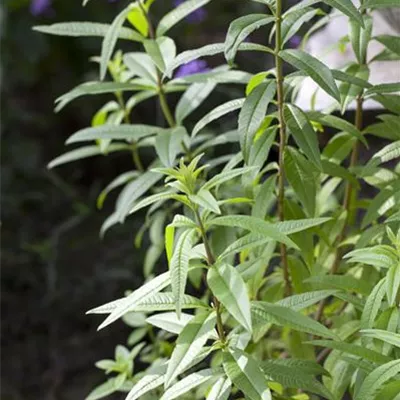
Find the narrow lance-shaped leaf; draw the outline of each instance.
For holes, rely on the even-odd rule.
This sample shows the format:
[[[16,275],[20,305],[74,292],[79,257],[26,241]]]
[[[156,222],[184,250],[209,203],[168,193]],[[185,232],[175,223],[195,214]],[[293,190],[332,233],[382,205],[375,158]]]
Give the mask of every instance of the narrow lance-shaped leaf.
[[[194,11],[210,2],[210,0],[189,0],[184,2],[165,15],[160,21],[157,28],[156,33],[158,37],[163,35],[180,21],[190,14]]]
[[[336,339],[337,335],[332,332],[322,324],[292,309],[275,304],[265,302],[257,301],[252,303],[252,315],[255,320],[266,323],[273,323],[300,331],[323,337]]]
[[[400,335],[399,333],[389,332],[384,330],[376,329],[364,329],[366,330],[361,330],[360,333],[364,336],[362,337],[367,337],[377,339],[395,346],[400,348]]]
[[[250,400],[271,400],[272,398],[264,374],[253,358],[248,354],[238,349],[232,349],[223,353],[223,366],[226,373],[229,378],[238,389]]]
[[[366,64],[366,60],[368,45],[371,38],[372,29],[373,23],[371,17],[367,15],[363,16],[364,22],[364,28],[360,25],[358,21],[352,20],[350,22],[350,39],[352,46],[354,52],[359,63],[362,65]]]
[[[207,114],[197,123],[193,129],[191,136],[194,137],[206,126],[213,121],[225,115],[241,108],[245,101],[244,97],[239,99],[231,100],[217,107]]]
[[[106,74],[108,66],[108,63],[112,56],[113,51],[118,39],[119,32],[128,14],[132,8],[132,5],[130,5],[120,12],[114,20],[108,30],[104,37],[102,44],[100,63],[100,79],[103,80]]]
[[[386,382],[393,378],[400,373],[400,360],[393,360],[377,368],[367,376],[361,385],[355,396],[355,400],[371,400],[375,399],[378,392]]]
[[[279,53],[279,55],[282,59],[301,71],[305,72],[308,76],[316,82],[324,91],[335,99],[340,103],[340,93],[337,87],[334,79],[332,73],[327,66],[309,54],[301,50],[295,50],[284,50]]]
[[[201,313],[195,316],[185,327],[182,331],[177,340],[176,345],[171,357],[165,379],[165,385],[167,389],[170,386],[172,382],[192,361],[201,351],[201,350],[208,339],[213,332],[216,321],[216,315],[214,311],[210,313]]]
[[[57,23],[49,25],[34,26],[32,30],[48,34],[61,36],[84,37],[88,37],[95,36],[104,37],[110,28],[109,24],[89,22],[69,22],[65,23]],[[137,41],[139,42],[143,41],[143,37],[139,34],[130,28],[122,27],[118,32],[118,38],[123,39]]]
[[[248,161],[249,154],[252,147],[254,138],[264,119],[268,106],[275,96],[276,90],[276,85],[274,81],[266,81],[268,82],[262,83],[255,88],[246,99],[239,114],[238,127],[241,146],[244,160]]]
[[[225,307],[228,311],[244,328],[250,332],[252,332],[252,326],[250,308],[250,303],[246,285],[238,271],[233,267],[226,264],[221,265],[210,268],[207,275],[207,282],[213,293],[217,298]]]
[[[386,8],[395,7],[399,7],[398,0],[364,0],[361,7],[362,10],[369,9]]]
[[[164,131],[159,132],[156,138],[155,144],[155,148],[158,156],[161,162],[167,167],[172,167],[174,163],[176,157],[181,150],[182,142],[184,138],[187,133],[185,128],[181,126],[178,126]]]
[[[286,104],[284,108],[284,115],[285,121],[296,142],[309,159],[311,161],[320,169],[322,169],[320,157],[321,158],[319,149],[317,136],[306,114],[299,108],[291,104]]]
[[[178,240],[171,259],[170,266],[172,291],[174,295],[176,304],[176,311],[179,319],[181,311],[183,298],[185,290],[188,272],[190,256],[190,251],[192,247],[195,234],[195,231],[190,229],[182,233]]]
[[[399,291],[400,285],[400,261],[398,261],[397,265],[393,265],[389,270],[387,274],[386,287],[386,291],[387,297],[389,304],[390,307],[394,307],[396,304],[397,296]]]
[[[274,22],[274,17],[263,14],[251,14],[241,17],[240,17],[232,22],[229,27],[225,43],[225,58],[227,59],[228,63],[232,63],[236,55],[238,49],[241,43],[254,31],[265,25]]]
[[[362,26],[364,26],[364,22],[361,14],[357,9],[353,3],[352,0],[321,0],[325,3],[329,5],[335,9],[337,9],[347,16],[352,20],[357,22]]]

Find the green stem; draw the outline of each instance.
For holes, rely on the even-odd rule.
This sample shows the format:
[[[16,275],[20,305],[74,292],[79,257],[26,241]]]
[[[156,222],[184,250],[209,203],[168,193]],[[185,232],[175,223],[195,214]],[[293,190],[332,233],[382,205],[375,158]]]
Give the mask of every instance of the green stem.
[[[213,266],[215,263],[215,258],[213,254],[210,246],[205,228],[200,215],[197,209],[196,209],[195,213],[198,224],[199,229],[202,237],[206,252],[207,258],[207,263],[209,267]],[[213,303],[214,303],[217,316],[217,331],[220,339],[222,343],[226,343],[226,338],[223,325],[221,311],[221,305],[218,299],[213,295]]]
[[[138,150],[136,142],[133,142],[132,147],[132,158],[135,166],[138,171],[143,172],[144,170],[143,164],[142,164]],[[122,94],[119,92],[116,93],[117,100],[124,114],[124,121],[126,124],[130,124],[130,120],[129,113],[126,107]]]
[[[278,214],[280,222],[285,220],[284,211],[285,188],[284,153],[286,142],[286,126],[283,111],[284,104],[283,75],[283,62],[278,53],[282,50],[282,35],[281,31],[282,17],[282,0],[277,0],[276,7],[276,30],[275,43],[276,41],[275,54],[276,77],[277,83],[277,100],[279,124],[280,125],[279,134],[279,166],[278,189]],[[285,296],[289,296],[292,292],[287,255],[287,248],[285,244],[281,243],[280,246],[280,252],[283,269],[283,273],[285,285]]]

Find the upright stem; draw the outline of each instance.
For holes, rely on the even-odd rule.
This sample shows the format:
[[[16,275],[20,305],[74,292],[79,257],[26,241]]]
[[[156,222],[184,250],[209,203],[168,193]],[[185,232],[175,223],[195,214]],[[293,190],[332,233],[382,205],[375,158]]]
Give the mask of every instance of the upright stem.
[[[204,225],[199,214],[198,209],[195,212],[196,217],[206,251],[207,259],[207,263],[211,268],[215,263],[215,258],[212,252],[208,239]],[[221,309],[219,300],[213,295],[213,303],[214,303],[217,316],[217,331],[220,339],[223,344],[226,340],[225,332],[224,331],[221,313]]]
[[[284,187],[285,180],[284,161],[283,159],[286,142],[286,126],[283,112],[284,102],[283,75],[282,60],[279,55],[279,53],[282,49],[282,36],[281,32],[282,14],[282,0],[277,0],[276,7],[276,36],[275,58],[277,87],[277,99],[279,123],[280,127],[279,132],[279,169],[278,192],[278,214],[280,222],[285,220],[284,211],[285,185]],[[280,246],[280,252],[285,285],[285,295],[287,296],[292,293],[292,289],[288,265],[287,254],[287,248],[285,244],[281,243]]]
[[[334,261],[329,272],[331,274],[336,274],[339,268],[341,260],[343,256],[343,250],[339,247],[345,238],[350,215],[353,194],[354,192],[354,187],[349,180],[346,185],[343,203],[343,208],[346,213],[346,215],[344,223],[340,233],[335,241],[334,245],[336,249]],[[355,117],[355,125],[360,132],[363,128],[363,98],[361,94],[357,98],[356,112]],[[350,160],[349,169],[355,167],[358,161],[359,146],[357,141],[353,148]],[[316,320],[320,321],[323,315],[324,309],[326,305],[326,298],[320,302],[316,315]]]

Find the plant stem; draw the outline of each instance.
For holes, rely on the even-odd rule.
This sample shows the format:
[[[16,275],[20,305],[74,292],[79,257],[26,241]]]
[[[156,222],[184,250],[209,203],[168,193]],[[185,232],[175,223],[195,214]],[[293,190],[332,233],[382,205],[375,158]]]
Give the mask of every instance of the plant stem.
[[[207,259],[207,263],[211,268],[215,263],[215,258],[212,252],[208,239],[205,228],[198,210],[196,210],[195,213],[199,228],[203,241],[206,251]],[[213,295],[213,303],[215,304],[215,308],[217,316],[217,331],[220,339],[222,343],[226,343],[226,338],[224,330],[223,325],[219,300]]]
[[[284,157],[284,153],[286,142],[286,126],[283,113],[284,101],[283,78],[283,62],[278,53],[282,50],[282,35],[281,31],[282,15],[282,0],[277,0],[276,5],[276,30],[275,43],[276,41],[275,54],[276,75],[277,83],[277,100],[279,123],[280,127],[279,132],[280,139],[279,144],[279,170],[278,193],[278,214],[280,222],[285,220],[284,212],[285,184]],[[283,273],[285,285],[285,296],[289,296],[292,292],[287,256],[287,248],[285,244],[281,243],[280,246],[280,252],[283,269]]]
[[[329,273],[333,275],[336,274],[339,268],[341,260],[343,256],[343,250],[339,247],[345,238],[350,215],[352,200],[354,191],[354,187],[349,180],[346,185],[343,205],[346,215],[344,223],[340,233],[335,241],[334,247],[336,247],[335,257]],[[360,132],[363,128],[363,97],[361,95],[357,97],[357,102],[355,120],[355,125]],[[358,161],[359,146],[357,141],[353,148],[350,160],[349,169],[355,167]],[[315,318],[319,322],[323,315],[324,309],[326,305],[326,298],[320,302]]]
[[[132,146],[132,158],[135,166],[138,171],[143,172],[144,168],[140,158],[140,156],[138,151],[136,142],[134,142]],[[128,111],[126,107],[126,105],[122,95],[120,91],[116,93],[117,100],[120,106],[124,113],[124,121],[126,124],[130,124],[130,119]]]

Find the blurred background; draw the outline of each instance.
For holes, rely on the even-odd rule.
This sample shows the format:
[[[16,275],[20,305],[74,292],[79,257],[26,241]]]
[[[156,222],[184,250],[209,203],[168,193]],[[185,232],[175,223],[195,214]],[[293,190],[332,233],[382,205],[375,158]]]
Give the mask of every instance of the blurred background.
[[[113,210],[115,194],[108,197],[102,210],[96,209],[96,199],[101,190],[118,174],[133,169],[130,157],[122,153],[75,162],[52,170],[46,170],[47,163],[65,151],[64,140],[77,130],[89,126],[93,115],[107,100],[107,96],[85,97],[74,102],[57,115],[53,111],[54,99],[82,82],[98,79],[98,67],[88,59],[99,54],[101,40],[96,38],[67,38],[46,36],[32,31],[32,26],[64,21],[90,21],[110,23],[128,0],[93,0],[83,9],[79,0],[3,0],[0,10],[1,50],[1,116],[2,138],[1,173],[2,228],[1,339],[1,400],[74,400],[84,399],[94,386],[104,381],[104,374],[93,366],[101,358],[112,358],[115,345],[126,341],[131,329],[121,323],[116,323],[104,330],[95,332],[100,319],[85,315],[86,310],[122,296],[125,290],[137,287],[143,279],[142,270],[143,252],[134,247],[134,236],[142,222],[140,216],[110,230],[103,240],[99,238],[99,230],[103,221]],[[186,19],[171,31],[171,35],[177,42],[179,51],[199,47],[208,43],[223,41],[230,21],[241,15],[262,10],[262,5],[255,2],[221,0],[210,3],[206,10]],[[272,67],[272,60],[267,56],[244,54],[239,57],[238,64],[252,73]],[[243,95],[243,87],[219,87],[213,99],[193,117],[194,121],[213,105]],[[154,114],[163,123],[155,102],[150,101],[134,110],[132,120],[154,124]],[[165,0],[155,3],[152,18],[155,22],[168,10],[182,1]],[[269,31],[264,28],[251,37],[253,42],[265,43]],[[210,67],[223,63],[222,56],[207,60]],[[223,121],[225,131],[232,126],[232,119]],[[289,45],[295,47],[300,43],[297,35]],[[128,44],[134,50],[138,49],[135,44]],[[177,102],[173,94],[169,100]],[[123,42],[123,49],[130,50]]]

